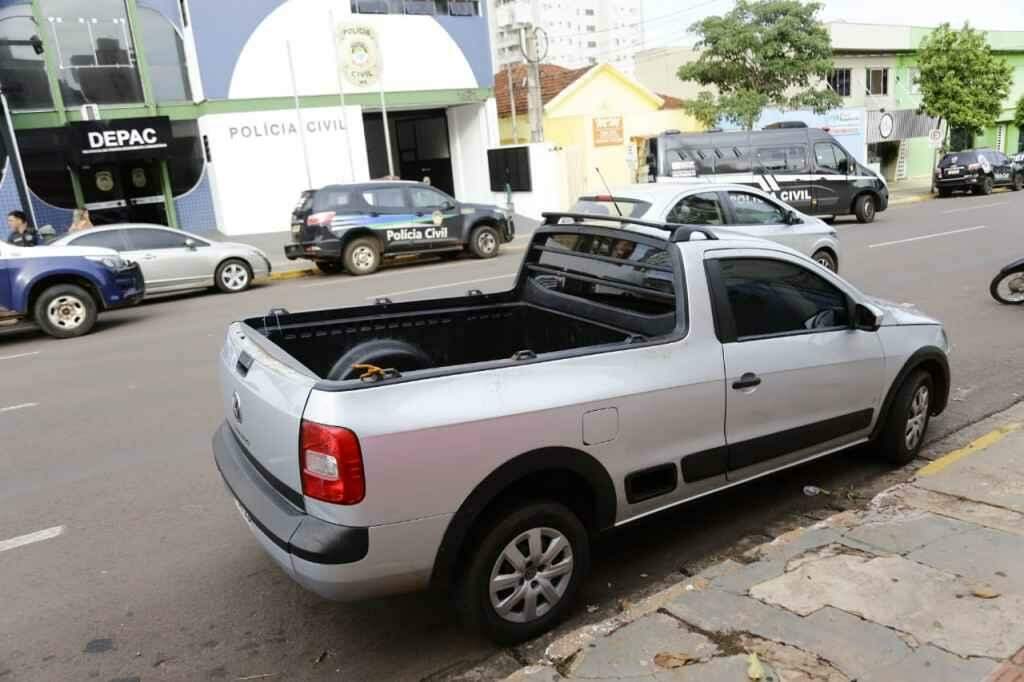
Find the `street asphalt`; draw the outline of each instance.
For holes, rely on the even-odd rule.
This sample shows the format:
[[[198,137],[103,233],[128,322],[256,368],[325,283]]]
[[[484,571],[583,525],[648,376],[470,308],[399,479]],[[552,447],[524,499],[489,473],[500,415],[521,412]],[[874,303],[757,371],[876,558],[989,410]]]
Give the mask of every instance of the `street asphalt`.
[[[292,584],[262,552],[228,498],[211,459],[210,436],[222,418],[214,365],[227,322],[281,307],[295,310],[361,303],[383,295],[396,299],[444,296],[474,288],[493,292],[511,284],[525,245],[521,239],[494,261],[463,260],[389,268],[369,277],[314,277],[263,285],[241,295],[187,295],[102,316],[94,334],[77,340],[54,341],[34,332],[0,333],[0,638],[0,680],[100,680],[307,679],[390,680],[448,679],[486,659],[513,669],[539,652],[540,643],[504,652],[459,627],[445,604],[426,594],[353,604],[327,603]],[[932,422],[932,441],[1007,407],[1021,398],[1024,364],[1019,361],[1024,309],[1000,306],[988,296],[988,282],[1002,265],[1024,254],[1018,238],[1023,227],[1024,194],[998,193],[988,197],[959,197],[891,208],[869,226],[841,220],[841,273],[869,294],[916,304],[945,322],[953,343],[954,394],[947,413]],[[855,502],[895,477],[863,448],[753,483],[615,532],[596,547],[594,569],[574,624],[595,618],[746,543],[759,543],[783,529]],[[834,494],[806,497],[801,489],[809,483]],[[9,540],[41,532],[30,545]]]

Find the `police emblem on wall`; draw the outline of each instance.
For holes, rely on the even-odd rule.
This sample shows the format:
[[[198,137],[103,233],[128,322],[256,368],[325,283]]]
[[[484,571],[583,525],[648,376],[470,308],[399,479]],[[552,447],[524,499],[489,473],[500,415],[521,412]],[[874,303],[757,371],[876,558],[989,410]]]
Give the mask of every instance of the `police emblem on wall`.
[[[336,38],[340,63],[339,67],[345,80],[352,85],[363,87],[373,86],[379,81],[382,64],[377,33],[371,26],[344,24],[337,29]]]
[[[112,172],[110,171],[100,171],[95,174],[95,182],[97,189],[103,192],[108,192],[112,191],[115,185]]]
[[[134,187],[140,189],[145,188],[147,184],[147,177],[145,169],[141,168],[133,168],[131,172],[131,179]]]

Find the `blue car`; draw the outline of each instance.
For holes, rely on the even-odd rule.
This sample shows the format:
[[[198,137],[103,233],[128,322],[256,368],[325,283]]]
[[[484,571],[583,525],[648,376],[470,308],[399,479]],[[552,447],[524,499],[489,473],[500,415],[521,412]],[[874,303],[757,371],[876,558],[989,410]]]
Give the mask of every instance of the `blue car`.
[[[100,311],[130,306],[142,300],[145,290],[143,277],[138,264],[125,262],[116,252],[108,249],[85,247],[22,247],[0,242],[0,328],[33,323],[53,338],[69,338],[84,335],[92,329]]]

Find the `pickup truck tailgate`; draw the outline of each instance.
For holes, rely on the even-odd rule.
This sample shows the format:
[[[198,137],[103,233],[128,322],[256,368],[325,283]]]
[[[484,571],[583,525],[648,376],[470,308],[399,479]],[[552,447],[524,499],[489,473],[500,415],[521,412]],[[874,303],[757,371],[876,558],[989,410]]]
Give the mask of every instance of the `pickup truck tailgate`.
[[[243,324],[230,325],[221,355],[220,378],[226,420],[244,448],[251,462],[268,478],[268,482],[299,506],[303,506],[299,466],[299,435],[302,416],[309,395],[316,381],[314,377],[294,369],[265,352],[253,341]]]

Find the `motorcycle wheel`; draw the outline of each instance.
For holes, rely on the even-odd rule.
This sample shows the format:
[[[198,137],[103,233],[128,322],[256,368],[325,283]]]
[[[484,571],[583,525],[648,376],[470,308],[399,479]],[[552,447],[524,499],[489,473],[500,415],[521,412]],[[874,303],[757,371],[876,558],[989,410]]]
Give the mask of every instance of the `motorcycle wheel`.
[[[990,292],[994,299],[1003,304],[1012,305],[1017,305],[1024,304],[1024,268],[1012,271],[998,274],[992,281],[990,287]]]

